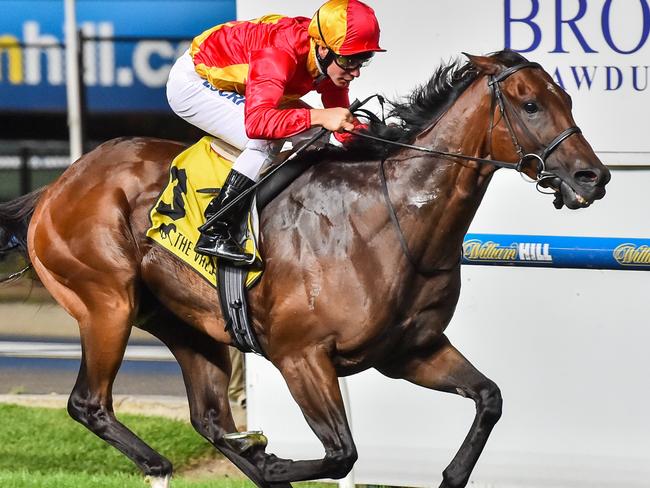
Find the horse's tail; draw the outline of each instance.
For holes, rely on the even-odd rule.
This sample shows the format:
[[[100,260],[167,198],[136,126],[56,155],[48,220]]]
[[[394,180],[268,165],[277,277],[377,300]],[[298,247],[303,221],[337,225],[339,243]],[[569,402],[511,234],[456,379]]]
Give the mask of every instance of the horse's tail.
[[[26,266],[19,271],[6,276],[0,276],[0,283],[6,283],[18,279],[31,268],[27,247],[27,233],[30,221],[37,203],[46,187],[44,187],[5,203],[0,203],[0,261],[8,256],[16,253],[21,255],[25,261]]]

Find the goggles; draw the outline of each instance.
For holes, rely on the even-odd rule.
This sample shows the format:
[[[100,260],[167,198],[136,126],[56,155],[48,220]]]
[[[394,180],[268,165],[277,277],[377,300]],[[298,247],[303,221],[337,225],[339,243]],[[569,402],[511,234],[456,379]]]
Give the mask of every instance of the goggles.
[[[372,52],[355,55],[350,55],[350,56],[334,54],[333,60],[337,66],[346,71],[353,71],[362,67],[367,66],[371,62],[374,55],[374,53]]]
[[[329,51],[336,65],[346,71],[352,71],[368,65],[374,55],[374,51],[351,55],[342,55],[336,54],[332,48],[326,42],[321,28],[320,17],[320,7],[316,13],[317,24],[320,37],[325,46]]]

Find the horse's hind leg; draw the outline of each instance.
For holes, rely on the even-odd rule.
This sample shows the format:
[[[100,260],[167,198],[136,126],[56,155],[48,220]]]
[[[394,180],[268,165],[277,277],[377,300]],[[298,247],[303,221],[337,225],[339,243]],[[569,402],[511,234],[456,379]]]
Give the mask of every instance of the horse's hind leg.
[[[123,357],[131,328],[135,305],[134,274],[132,270],[110,268],[108,262],[94,268],[80,266],[79,261],[71,260],[60,268],[77,277],[76,281],[60,279],[62,272],[57,273],[46,267],[35,255],[32,260],[41,279],[55,298],[79,323],[82,352],[80,370],[68,403],[68,413],[76,420],[131,459],[151,480],[154,487],[167,488],[172,470],[172,463],[152,449],[115,418],[112,403],[112,386]]]
[[[68,403],[68,412],[76,420],[131,459],[151,480],[152,487],[168,488],[172,470],[172,464],[141,440],[115,417],[112,404],[112,385],[122,360],[130,332],[130,323],[132,312],[130,302],[106,295],[102,296],[110,306],[89,310],[88,316],[80,323],[82,351],[82,359],[79,374]]]
[[[158,315],[142,326],[166,344],[176,358],[181,368],[188,395],[191,421],[195,429],[219,450],[260,488],[281,488],[281,486],[268,483],[264,480],[262,472],[256,464],[256,454],[263,454],[263,445],[252,445],[249,438],[243,442],[229,441],[228,435],[237,432],[230,407],[227,392],[230,378],[231,368],[228,346],[217,342],[169,314],[166,316]],[[291,486],[285,483],[284,488]]]
[[[443,473],[443,481],[439,488],[464,488],[494,426],[501,416],[502,402],[501,394],[497,385],[482,374],[463,356],[452,345],[444,335],[441,340],[429,351],[420,351],[403,361],[395,362],[378,369],[387,376],[405,379],[413,383],[429,388],[471,398],[476,403],[476,415],[470,430],[455,457]]]

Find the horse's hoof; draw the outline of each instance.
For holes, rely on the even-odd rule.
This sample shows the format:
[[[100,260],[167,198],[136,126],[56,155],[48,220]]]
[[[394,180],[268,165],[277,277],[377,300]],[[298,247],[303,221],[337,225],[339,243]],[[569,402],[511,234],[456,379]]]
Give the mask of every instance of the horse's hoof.
[[[238,432],[227,434],[223,436],[224,442],[233,450],[240,455],[250,450],[258,451],[264,451],[268,443],[268,440],[261,431],[248,431],[246,432]]]
[[[160,477],[146,476],[144,481],[150,484],[151,488],[170,488],[171,475],[166,475],[168,476]]]

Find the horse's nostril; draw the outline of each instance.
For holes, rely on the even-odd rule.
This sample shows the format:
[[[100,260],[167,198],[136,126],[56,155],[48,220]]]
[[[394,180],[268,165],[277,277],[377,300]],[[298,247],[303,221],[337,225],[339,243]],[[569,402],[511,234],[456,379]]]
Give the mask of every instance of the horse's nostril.
[[[595,172],[591,170],[583,170],[575,173],[574,177],[577,182],[584,184],[593,184],[597,182],[599,175]]]

